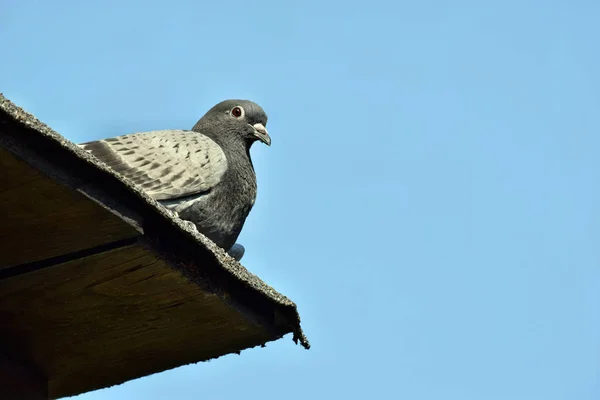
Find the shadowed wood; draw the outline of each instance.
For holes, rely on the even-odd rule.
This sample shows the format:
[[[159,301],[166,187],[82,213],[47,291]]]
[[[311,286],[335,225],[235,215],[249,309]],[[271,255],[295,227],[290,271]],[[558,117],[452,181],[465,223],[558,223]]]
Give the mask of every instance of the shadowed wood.
[[[48,400],[48,395],[47,380],[39,372],[35,371],[35,368],[22,360],[17,361],[0,350],[0,399],[5,400]]]
[[[0,333],[4,341],[10,342],[19,352],[32,360],[49,380],[50,396],[55,397],[66,396],[123,382],[130,379],[189,363],[209,359],[268,341],[270,336],[264,329],[251,323],[214,294],[203,292],[147,250],[136,245],[126,247],[18,276],[0,280]]]
[[[0,149],[0,223],[0,269],[11,266],[49,258],[138,235],[137,231],[116,216],[79,193],[69,189],[37,171],[5,150]]]

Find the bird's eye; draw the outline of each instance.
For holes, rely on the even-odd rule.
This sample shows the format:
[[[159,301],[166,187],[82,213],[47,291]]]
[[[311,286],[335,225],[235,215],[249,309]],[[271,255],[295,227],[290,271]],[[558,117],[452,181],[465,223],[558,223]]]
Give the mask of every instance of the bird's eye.
[[[236,118],[240,118],[244,113],[243,107],[237,106],[231,110],[231,115]]]

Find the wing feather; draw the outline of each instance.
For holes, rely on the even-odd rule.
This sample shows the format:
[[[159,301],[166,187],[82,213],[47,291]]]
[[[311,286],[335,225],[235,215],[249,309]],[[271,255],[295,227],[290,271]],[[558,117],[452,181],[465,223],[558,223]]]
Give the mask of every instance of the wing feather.
[[[212,139],[198,132],[179,130],[164,130],[148,132],[136,133],[103,140],[85,143],[80,146],[132,181],[158,200],[173,199],[208,191],[220,182],[227,168],[227,160],[222,150]]]

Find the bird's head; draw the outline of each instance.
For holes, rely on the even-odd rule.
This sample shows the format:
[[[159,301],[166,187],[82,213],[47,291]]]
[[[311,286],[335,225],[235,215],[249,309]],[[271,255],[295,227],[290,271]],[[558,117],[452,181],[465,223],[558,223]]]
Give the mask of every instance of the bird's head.
[[[267,116],[263,109],[257,104],[251,101],[245,100],[226,100],[216,105],[207,112],[198,122],[192,130],[205,133],[206,128],[217,125],[221,128],[217,131],[223,131],[234,132],[242,137],[249,145],[258,140],[270,146],[271,139],[266,128]]]

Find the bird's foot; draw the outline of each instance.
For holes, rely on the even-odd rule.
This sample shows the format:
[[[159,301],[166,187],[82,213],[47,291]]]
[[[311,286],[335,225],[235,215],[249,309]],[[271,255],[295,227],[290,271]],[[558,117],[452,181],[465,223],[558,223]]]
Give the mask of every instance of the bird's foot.
[[[245,254],[245,250],[244,246],[238,243],[235,243],[227,252],[230,256],[234,258],[235,260],[240,261],[244,254]]]

